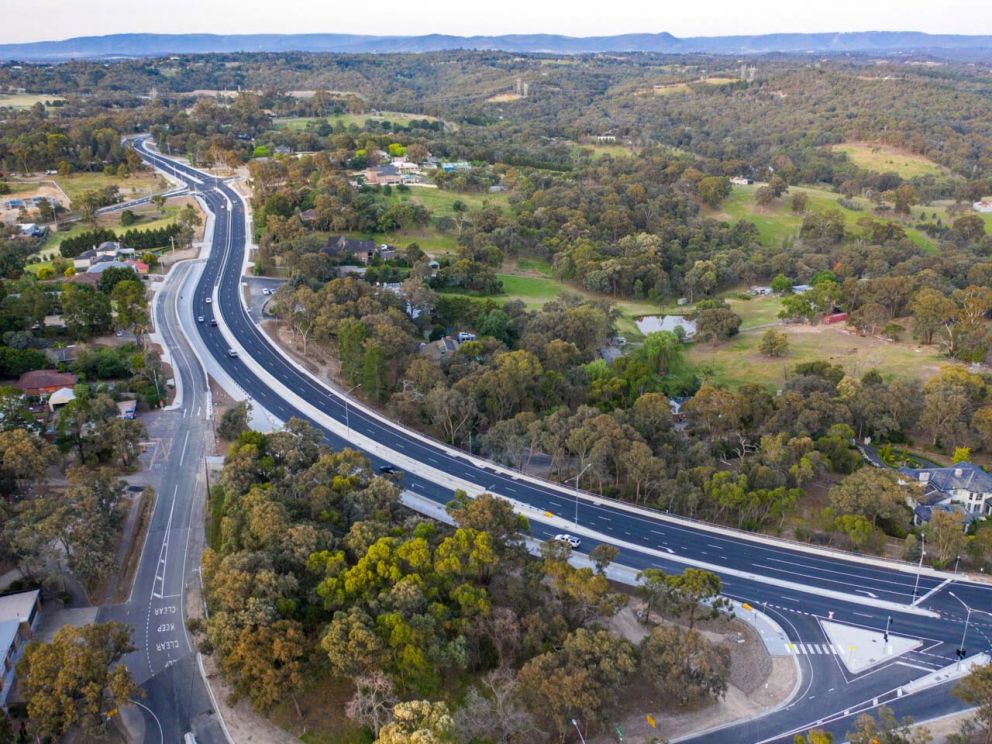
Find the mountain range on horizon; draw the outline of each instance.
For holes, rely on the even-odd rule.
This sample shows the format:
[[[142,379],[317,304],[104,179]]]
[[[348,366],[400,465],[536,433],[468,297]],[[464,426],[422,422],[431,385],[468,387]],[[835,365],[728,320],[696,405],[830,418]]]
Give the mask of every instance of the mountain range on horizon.
[[[81,37],[52,41],[0,44],[0,61],[56,62],[74,59],[149,57],[183,54],[262,52],[384,53],[429,52],[452,50],[490,50],[524,53],[579,54],[616,52],[693,53],[752,55],[775,53],[868,54],[893,54],[922,53],[937,56],[972,56],[992,58],[992,36],[934,35],[918,32],[878,31],[874,32],[790,33],[678,38],[666,32],[588,37],[574,37],[551,34],[524,34],[489,36],[461,36],[437,34],[414,36],[380,36],[330,33],[300,34],[159,34],[131,33]]]

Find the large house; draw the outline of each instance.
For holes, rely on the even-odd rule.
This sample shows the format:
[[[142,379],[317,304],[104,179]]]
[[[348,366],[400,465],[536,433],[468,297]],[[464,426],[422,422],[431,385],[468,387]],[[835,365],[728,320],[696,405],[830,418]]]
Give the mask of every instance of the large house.
[[[79,380],[76,375],[69,373],[62,373],[56,370],[34,370],[23,373],[13,386],[28,396],[39,397],[50,395],[62,388],[75,386]]]
[[[360,260],[364,263],[368,263],[375,256],[376,245],[375,241],[348,238],[343,236],[330,236],[326,245],[321,249],[323,253],[336,260],[342,260],[350,255]]]
[[[402,183],[402,176],[400,170],[394,165],[389,164],[367,169],[365,173],[366,180],[369,184],[376,185],[394,185]]]
[[[35,590],[0,597],[0,708],[6,707],[11,688],[13,687],[16,667],[26,644],[31,639],[40,608],[40,592]]]
[[[916,507],[956,507],[972,518],[983,517],[992,513],[992,475],[980,467],[969,462],[960,462],[952,466],[914,469],[910,468],[900,468],[899,472],[911,478],[922,486],[923,493]]]

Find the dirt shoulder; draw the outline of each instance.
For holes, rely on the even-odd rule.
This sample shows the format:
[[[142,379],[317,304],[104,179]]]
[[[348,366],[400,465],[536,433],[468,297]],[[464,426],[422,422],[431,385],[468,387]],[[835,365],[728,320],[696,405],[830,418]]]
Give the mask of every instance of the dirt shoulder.
[[[694,733],[698,733],[764,714],[784,704],[791,696],[798,680],[798,672],[793,658],[772,656],[750,626],[737,620],[705,620],[695,626],[709,641],[727,646],[731,655],[731,671],[727,693],[721,700],[696,706],[681,707],[672,701],[662,700],[646,685],[635,684],[626,709],[618,720],[628,741],[649,741],[653,737],[670,740]],[[633,601],[610,621],[609,629],[636,644],[651,630],[636,618],[642,606],[637,600]],[[590,744],[613,744],[616,736],[608,732],[589,739]],[[651,621],[658,624],[672,624],[669,618],[653,616]],[[654,729],[649,725],[646,715],[651,715],[655,723]]]

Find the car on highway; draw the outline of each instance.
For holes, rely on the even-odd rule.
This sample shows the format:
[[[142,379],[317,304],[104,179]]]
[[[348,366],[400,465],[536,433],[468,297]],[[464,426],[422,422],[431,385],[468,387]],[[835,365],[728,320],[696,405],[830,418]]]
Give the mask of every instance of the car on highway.
[[[566,533],[561,533],[552,538],[556,541],[568,544],[571,548],[576,549],[581,546],[581,539]]]
[[[212,318],[211,318],[208,324],[212,327],[217,327],[218,324],[216,319]]]
[[[383,476],[389,478],[394,478],[400,475],[402,475],[402,471],[395,467],[391,465],[383,465],[378,468],[378,473]]]
[[[231,348],[229,348],[227,352],[227,355],[231,358],[236,358],[238,357],[238,353],[235,349]]]
[[[205,319],[203,315],[201,315],[197,317],[197,321],[201,323],[204,322]]]
[[[208,296],[205,299],[206,304],[211,304],[212,302],[212,298]]]

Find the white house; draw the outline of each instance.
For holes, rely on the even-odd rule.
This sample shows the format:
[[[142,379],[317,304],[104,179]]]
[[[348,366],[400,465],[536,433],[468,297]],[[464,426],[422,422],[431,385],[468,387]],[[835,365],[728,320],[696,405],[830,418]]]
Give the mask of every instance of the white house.
[[[0,597],[0,707],[5,707],[10,691],[13,686],[17,663],[27,642],[31,640],[34,628],[40,609],[40,590],[34,590]]]
[[[976,517],[980,517],[992,514],[992,475],[980,467],[969,462],[961,462],[952,466],[919,469],[901,468],[899,472],[911,477],[922,486],[924,494],[920,504],[932,507],[958,505],[967,513]]]

